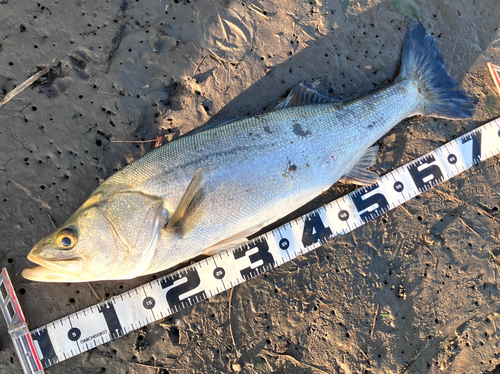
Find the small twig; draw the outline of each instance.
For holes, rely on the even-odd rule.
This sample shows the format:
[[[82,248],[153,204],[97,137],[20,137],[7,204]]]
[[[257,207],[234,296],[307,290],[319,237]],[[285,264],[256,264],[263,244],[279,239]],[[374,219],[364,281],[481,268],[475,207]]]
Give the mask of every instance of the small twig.
[[[0,108],[36,81],[44,75],[48,73],[48,72],[58,61],[55,57],[46,67],[29,78],[21,84],[7,94],[5,96],[0,102]]]
[[[98,294],[90,282],[87,282],[87,283],[94,295],[98,300],[100,302],[104,301],[102,300]]]
[[[231,317],[232,299],[234,288],[231,288],[229,298],[228,318],[229,322],[229,328],[232,341],[234,347],[236,352],[237,358],[236,362],[240,357],[240,353],[236,346],[234,336],[232,330]]]
[[[313,37],[306,32],[302,29],[301,30],[302,34],[303,33],[311,39],[309,40],[313,40],[318,46],[319,44],[319,42]]]
[[[152,140],[136,141],[118,140],[110,140],[110,142],[115,143],[147,143],[156,142],[157,140],[158,139],[154,139]]]
[[[282,358],[287,358],[294,362],[295,363],[318,371],[325,374],[329,374],[329,373],[315,366],[299,361],[295,358],[294,357],[287,354],[279,354],[268,350],[263,350],[272,356]]]
[[[365,358],[366,359],[368,360],[369,359],[365,352],[356,344],[353,345],[358,348],[358,349],[362,354]]]
[[[201,60],[199,64],[196,67],[192,74],[194,77],[194,75],[198,70],[201,65],[205,59],[206,57],[206,55],[204,55]]]
[[[374,315],[372,327],[371,334],[372,338],[373,336],[373,334],[375,329],[377,316],[378,316],[379,306],[377,303],[377,307]]]
[[[50,214],[47,213],[47,217],[48,216],[50,221],[52,224],[54,228],[58,228],[57,227],[54,221],[50,215]]]
[[[230,64],[235,67],[240,64],[238,63],[240,62],[231,61],[224,59],[214,54],[212,51],[208,50],[207,51],[207,52],[213,59],[217,61],[222,65],[224,66],[224,64]]]
[[[405,211],[411,218],[412,216],[412,214],[402,205],[398,206]]]
[[[199,54],[199,50],[197,46],[192,42],[190,42],[194,47]]]
[[[193,352],[196,354],[204,363],[205,361],[201,355],[196,351]]]
[[[223,33],[225,39],[228,44],[229,42],[228,36],[227,34],[224,25],[223,21],[217,8],[216,7],[216,11],[218,15],[219,20],[221,24],[221,26]]]
[[[113,45],[107,57],[107,60],[108,64],[106,70],[106,74],[108,74],[110,70],[111,65],[116,52],[120,45],[122,41],[125,34],[125,31],[126,25],[124,21],[120,26],[118,31],[113,39]]]
[[[25,105],[21,110],[17,112],[14,116],[16,116],[26,109],[31,103],[29,103]]]
[[[481,236],[479,234],[468,225],[465,223],[461,217],[457,216],[457,217],[462,223],[463,224],[477,236]]]
[[[225,65],[223,64],[228,62],[221,59],[221,58],[217,56],[212,52],[209,49],[208,53],[210,56],[211,57],[222,65],[224,66]]]
[[[44,207],[44,208],[51,209],[51,206],[45,202],[41,199],[36,197],[32,194],[30,190],[11,179],[10,181],[17,187],[27,194],[29,197],[36,201]]]
[[[403,154],[412,160],[415,160],[415,157],[411,156],[408,154],[404,152],[403,153]]]
[[[187,369],[175,368],[166,367],[162,366],[157,366],[149,365],[135,362],[131,362],[134,364],[143,367],[154,369],[156,370],[161,369],[165,369],[169,371],[187,371]]]
[[[254,11],[267,19],[270,19],[264,13],[264,11],[259,7],[252,3],[251,3],[249,7],[250,9],[254,10]]]

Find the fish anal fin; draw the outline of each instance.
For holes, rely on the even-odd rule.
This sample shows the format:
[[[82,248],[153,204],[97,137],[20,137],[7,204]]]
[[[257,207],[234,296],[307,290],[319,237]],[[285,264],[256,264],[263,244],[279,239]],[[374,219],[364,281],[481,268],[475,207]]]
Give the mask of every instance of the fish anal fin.
[[[367,169],[375,164],[377,155],[379,151],[379,146],[372,146],[364,153],[354,167],[347,173],[346,173],[342,179],[347,182],[359,185],[370,185],[379,181],[380,177],[377,173],[365,169]]]
[[[177,233],[181,238],[189,230],[186,226],[186,222],[188,221],[189,214],[188,209],[192,203],[198,193],[201,189],[203,185],[204,181],[204,174],[202,170],[198,169],[186,190],[179,203],[175,211],[169,221],[166,228],[167,230],[171,230]]]
[[[285,99],[278,104],[274,109],[296,106],[317,104],[340,103],[340,100],[334,98],[321,92],[315,87],[300,83],[293,88],[289,93]]]

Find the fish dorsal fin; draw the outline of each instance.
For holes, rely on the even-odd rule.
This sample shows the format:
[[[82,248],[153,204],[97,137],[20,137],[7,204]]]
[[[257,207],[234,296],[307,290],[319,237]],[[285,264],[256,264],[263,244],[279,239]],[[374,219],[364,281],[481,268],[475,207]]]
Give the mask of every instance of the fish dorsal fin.
[[[187,217],[188,217],[187,212],[189,207],[198,193],[202,187],[204,182],[204,174],[202,170],[198,169],[186,190],[179,203],[175,211],[172,216],[167,225],[167,230],[171,230],[177,233],[181,238],[187,231],[185,225]]]
[[[210,120],[205,124],[201,126],[189,131],[182,135],[182,137],[186,136],[190,136],[199,133],[209,130],[224,126],[225,125],[232,122],[246,118],[246,117],[240,118],[242,117],[231,117],[233,118],[229,118],[221,120],[213,120],[215,121]]]
[[[375,164],[377,155],[379,151],[379,146],[372,146],[364,153],[354,167],[347,173],[346,173],[342,179],[347,182],[359,185],[370,185],[379,181],[379,175],[376,173],[365,169],[367,169]]]
[[[322,93],[314,87],[303,83],[300,83],[292,89],[285,99],[276,106],[275,109],[279,109],[287,107],[296,106],[316,104],[340,103],[340,100],[334,98],[328,95]]]

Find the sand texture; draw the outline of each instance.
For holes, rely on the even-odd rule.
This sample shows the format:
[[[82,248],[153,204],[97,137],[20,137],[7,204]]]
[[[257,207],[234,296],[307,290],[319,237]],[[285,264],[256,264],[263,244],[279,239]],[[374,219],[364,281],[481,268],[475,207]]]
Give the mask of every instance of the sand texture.
[[[30,264],[25,257],[35,243],[65,221],[104,179],[154,148],[154,143],[116,142],[152,140],[161,135],[167,142],[207,122],[261,113],[273,107],[296,83],[320,81],[339,99],[353,98],[388,85],[397,72],[404,34],[413,14],[418,14],[436,40],[449,71],[478,106],[473,120],[454,121],[417,117],[404,121],[380,141],[381,150],[376,168],[382,175],[499,116],[499,98],[485,63],[491,61],[500,65],[500,6],[497,0],[352,0],[208,1],[112,0],[106,1],[0,0],[0,98],[57,57],[61,62],[44,77],[0,109],[0,266],[8,268],[31,329],[99,302],[88,284],[46,284],[23,280],[21,270]],[[225,373],[239,370],[243,373],[500,373],[500,256],[499,205],[500,163],[496,156],[358,229],[306,255],[180,313],[47,369],[46,373],[131,373],[144,374]],[[0,319],[0,373],[22,373],[4,321]],[[126,291],[154,278],[149,276],[129,281],[93,282],[94,291],[103,299]],[[353,185],[337,184],[321,201],[338,197],[356,189]]]

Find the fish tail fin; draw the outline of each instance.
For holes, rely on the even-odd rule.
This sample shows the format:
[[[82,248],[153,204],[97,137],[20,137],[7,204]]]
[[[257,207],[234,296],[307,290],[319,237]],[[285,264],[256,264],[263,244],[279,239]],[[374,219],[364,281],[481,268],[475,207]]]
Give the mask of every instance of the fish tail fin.
[[[475,109],[465,92],[461,89],[456,81],[452,79],[448,72],[434,39],[426,30],[422,24],[416,18],[408,28],[403,47],[401,63],[401,69],[398,80],[408,79],[414,81],[423,98],[419,114],[450,119],[462,119],[471,118],[474,114]]]

